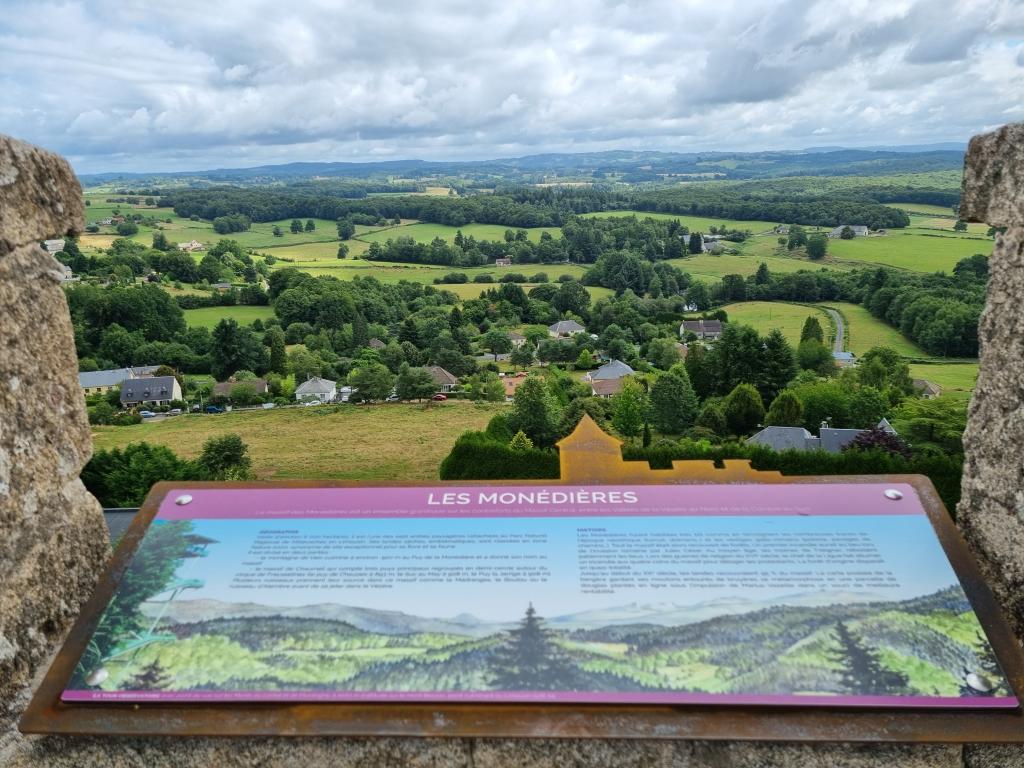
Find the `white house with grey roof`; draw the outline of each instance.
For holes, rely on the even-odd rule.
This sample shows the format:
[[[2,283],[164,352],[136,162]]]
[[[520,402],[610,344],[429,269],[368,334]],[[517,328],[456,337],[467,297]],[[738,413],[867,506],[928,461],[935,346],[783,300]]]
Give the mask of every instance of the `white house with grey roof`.
[[[793,450],[822,450],[829,453],[839,453],[860,434],[868,429],[832,428],[823,422],[817,438],[802,427],[768,426],[746,440],[748,444],[764,446],[776,451]],[[884,417],[875,427],[895,435],[896,431]]]
[[[574,320],[568,319],[566,320],[561,320],[553,324],[548,327],[549,336],[553,338],[567,338],[577,333],[585,332],[585,328]]]
[[[597,369],[587,374],[585,378],[589,381],[602,380],[616,380],[636,373],[628,364],[618,360],[612,360]]]
[[[121,385],[125,380],[134,379],[150,376],[157,370],[159,366],[137,366],[123,368],[85,372],[80,372],[78,376],[80,385],[85,395],[101,394]]]
[[[182,400],[182,393],[177,379],[173,376],[151,376],[134,379],[128,379],[122,382],[120,393],[120,401],[123,406],[129,407],[151,405],[159,406],[168,404],[172,401]]]
[[[324,403],[329,403],[334,401],[337,396],[337,389],[335,381],[325,379],[315,375],[296,387],[295,394],[296,400],[301,402],[314,400]]]

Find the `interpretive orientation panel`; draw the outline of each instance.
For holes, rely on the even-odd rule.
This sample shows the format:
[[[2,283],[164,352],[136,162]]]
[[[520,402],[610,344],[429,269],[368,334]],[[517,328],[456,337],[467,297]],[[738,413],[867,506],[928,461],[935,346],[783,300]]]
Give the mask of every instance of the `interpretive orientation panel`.
[[[806,483],[802,484],[219,489],[182,487],[164,497],[61,698],[78,701],[410,701],[676,703],[977,708],[1011,708],[1019,705],[912,485]]]

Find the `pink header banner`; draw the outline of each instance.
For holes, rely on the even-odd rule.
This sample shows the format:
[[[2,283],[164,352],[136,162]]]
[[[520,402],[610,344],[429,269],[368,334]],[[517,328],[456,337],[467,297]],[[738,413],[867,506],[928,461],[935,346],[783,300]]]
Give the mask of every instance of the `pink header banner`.
[[[221,489],[180,487],[169,492],[160,505],[158,517],[165,520],[227,519],[544,517],[641,516],[889,516],[926,514],[914,488],[908,484],[809,483],[805,484],[571,486],[567,485],[314,488],[267,488]]]

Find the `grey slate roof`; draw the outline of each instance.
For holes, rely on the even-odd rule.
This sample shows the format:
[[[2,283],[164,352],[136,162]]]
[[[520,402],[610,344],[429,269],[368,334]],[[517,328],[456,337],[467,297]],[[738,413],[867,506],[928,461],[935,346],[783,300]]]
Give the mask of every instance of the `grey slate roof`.
[[[598,380],[611,380],[620,379],[636,372],[630,366],[619,360],[612,360],[587,375],[591,381]]]
[[[567,333],[571,334],[585,331],[585,328],[574,320],[561,320],[549,326],[549,332],[556,333]]]
[[[816,440],[807,430],[801,427],[768,426],[746,440],[748,444],[762,445],[776,451],[791,450],[808,450],[808,441]]]
[[[865,429],[857,429],[822,427],[819,432],[819,437],[814,436],[803,427],[768,426],[746,440],[750,444],[762,445],[776,451],[791,450],[823,450],[830,453],[838,453]],[[893,434],[897,434],[890,423],[884,418],[875,426]]]
[[[120,399],[122,403],[135,403],[153,400],[169,400],[174,398],[175,377],[171,376],[160,376],[124,380],[121,385]]]
[[[847,351],[843,351],[841,352],[833,352],[832,355],[835,360],[840,361],[854,361],[855,357],[854,353]]]
[[[374,338],[369,339],[368,344],[369,347],[375,349],[383,349],[387,346],[384,342],[379,339],[374,337]]]
[[[86,388],[118,386],[126,379],[149,375],[156,371],[159,366],[137,366],[133,368],[124,368],[87,372],[82,372],[78,374],[80,387]]]
[[[318,377],[312,377],[295,388],[295,395],[328,394],[336,390],[336,382]]]

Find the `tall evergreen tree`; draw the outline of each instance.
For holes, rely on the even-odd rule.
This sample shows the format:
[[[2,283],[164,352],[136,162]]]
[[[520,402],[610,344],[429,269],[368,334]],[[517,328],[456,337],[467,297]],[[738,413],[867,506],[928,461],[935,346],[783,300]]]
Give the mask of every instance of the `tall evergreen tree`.
[[[814,339],[820,343],[824,343],[824,332],[818,318],[809,315],[806,319],[801,332],[800,339],[801,343],[809,339]]]
[[[352,345],[353,349],[357,349],[367,346],[369,341],[369,335],[367,323],[362,313],[357,312],[352,323]]]
[[[518,627],[509,631],[505,643],[496,649],[490,663],[492,675],[491,685],[498,690],[507,691],[538,690],[556,690],[565,691],[576,690],[580,685],[582,676],[566,653],[554,640],[554,636],[537,614],[531,603]]]
[[[761,262],[755,274],[755,278],[754,280],[755,284],[762,285],[767,284],[771,278],[769,270],[765,262]]]
[[[692,386],[699,398],[703,399],[715,393],[715,371],[713,357],[703,346],[696,344],[690,344],[686,359],[684,363]]]
[[[267,330],[264,337],[264,344],[270,348],[269,370],[275,372],[283,374],[286,373],[287,362],[285,333],[279,328],[275,326]]]
[[[694,424],[698,410],[698,401],[684,366],[676,365],[668,372],[660,376],[651,388],[650,397],[654,424],[660,432],[670,434],[679,434]]]
[[[794,351],[782,333],[779,329],[773,329],[764,339],[762,349],[760,375],[756,384],[764,402],[771,402],[781,390],[785,388],[798,372]]]
[[[831,652],[831,659],[839,665],[839,684],[844,692],[853,695],[877,696],[882,695],[894,695],[906,693],[908,679],[905,674],[887,669],[881,663],[878,652],[864,643],[842,622],[837,622],[835,630],[839,646],[838,650]]]

